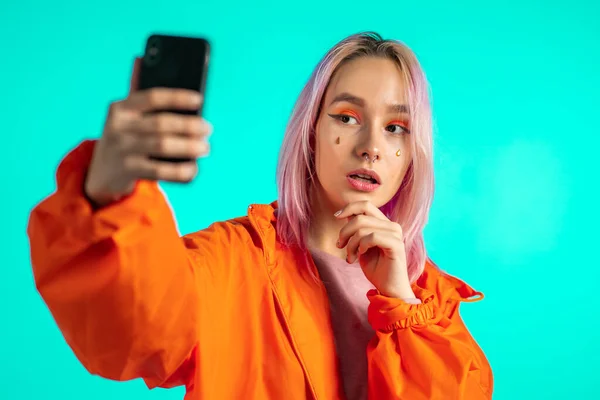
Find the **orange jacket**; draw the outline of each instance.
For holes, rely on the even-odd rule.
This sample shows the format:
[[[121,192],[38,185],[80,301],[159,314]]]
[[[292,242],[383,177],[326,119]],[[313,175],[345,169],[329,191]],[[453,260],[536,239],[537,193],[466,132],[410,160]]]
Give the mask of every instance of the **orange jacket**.
[[[283,248],[276,240],[274,204],[249,206],[248,216],[214,224],[204,230],[179,238],[170,209],[156,183],[140,182],[131,197],[94,212],[81,193],[94,142],[85,142],[63,160],[57,172],[57,191],[32,210],[28,230],[35,283],[72,350],[90,372],[116,381],[142,377],[149,387],[187,386],[186,399],[287,399],[344,399],[342,395],[326,290],[302,271],[315,265],[299,265],[300,250]],[[369,319],[376,332],[367,349],[370,399],[489,399],[492,393],[492,374],[486,358],[466,328],[457,311],[460,302],[483,296],[461,281],[441,272],[430,262],[413,289],[424,304],[412,305],[370,291]]]

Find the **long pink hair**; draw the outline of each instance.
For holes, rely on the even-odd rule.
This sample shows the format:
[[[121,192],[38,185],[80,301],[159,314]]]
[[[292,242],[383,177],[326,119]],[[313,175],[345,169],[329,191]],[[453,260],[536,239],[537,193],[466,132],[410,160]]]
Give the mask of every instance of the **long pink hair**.
[[[279,157],[277,173],[278,194],[277,229],[279,241],[286,246],[297,246],[306,251],[306,238],[311,218],[310,195],[314,165],[312,143],[321,103],[331,77],[343,63],[358,57],[379,57],[392,60],[397,63],[405,81],[410,114],[412,162],[398,191],[381,209],[389,219],[402,225],[405,241],[409,277],[412,283],[422,274],[427,257],[423,237],[423,230],[428,218],[434,190],[432,135],[432,122],[427,80],[415,54],[403,43],[393,40],[384,40],[378,33],[364,32],[347,37],[332,48],[318,64],[297,100],[286,130]]]

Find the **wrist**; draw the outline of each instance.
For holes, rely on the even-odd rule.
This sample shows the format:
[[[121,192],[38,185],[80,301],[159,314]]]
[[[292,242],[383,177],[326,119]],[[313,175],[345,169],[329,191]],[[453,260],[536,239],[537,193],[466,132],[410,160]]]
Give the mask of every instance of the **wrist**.
[[[130,194],[110,194],[99,192],[95,192],[94,190],[90,190],[86,185],[83,191],[84,196],[89,202],[93,209],[97,209],[105,207],[122,199]]]
[[[384,296],[392,298],[401,299],[415,299],[416,296],[408,280],[407,276],[405,281],[397,285],[387,287],[379,289],[379,292]]]
[[[416,297],[409,280],[408,272],[405,270],[398,275],[391,276],[386,285],[382,285],[378,290],[381,294],[387,297],[399,299],[415,299]]]
[[[404,300],[405,299],[415,299],[417,298],[412,289],[408,288],[409,289],[405,289],[393,290],[395,289],[380,291],[380,293],[384,296],[392,298],[400,299]]]

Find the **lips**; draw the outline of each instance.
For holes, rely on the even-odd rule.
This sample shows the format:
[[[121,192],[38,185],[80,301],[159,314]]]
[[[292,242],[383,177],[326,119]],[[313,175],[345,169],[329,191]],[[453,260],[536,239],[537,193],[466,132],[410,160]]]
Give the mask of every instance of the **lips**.
[[[369,169],[362,169],[354,170],[347,174],[347,177],[350,178],[368,183],[375,184],[380,184],[381,180],[377,173],[373,170],[367,170]]]
[[[372,170],[362,169],[352,171],[347,174],[347,180],[350,186],[355,190],[362,192],[373,192],[380,186],[381,180],[377,173]]]
[[[361,180],[375,184],[378,183],[376,180],[368,175],[360,174],[353,174],[348,177],[355,179],[360,180]]]

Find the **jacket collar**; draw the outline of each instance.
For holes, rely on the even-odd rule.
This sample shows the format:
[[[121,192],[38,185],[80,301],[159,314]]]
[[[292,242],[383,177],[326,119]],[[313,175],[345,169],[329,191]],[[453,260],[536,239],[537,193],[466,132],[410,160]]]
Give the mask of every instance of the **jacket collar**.
[[[267,205],[255,204],[249,206],[248,215],[251,225],[259,236],[276,304],[281,312],[283,324],[291,345],[303,369],[313,399],[335,399],[343,398],[342,387],[340,383],[333,331],[330,316],[329,302],[326,290],[320,279],[316,280],[307,273],[311,268],[317,278],[318,273],[311,256],[297,247],[285,247],[278,242],[275,228],[277,215],[277,201]]]
[[[277,237],[275,228],[276,220],[277,200],[269,204],[253,204],[248,207],[248,217],[252,226],[259,236],[267,265],[269,269],[273,267],[275,263],[275,252],[277,245]]]

